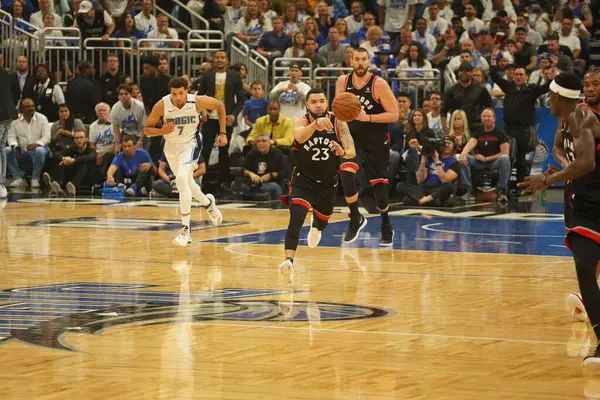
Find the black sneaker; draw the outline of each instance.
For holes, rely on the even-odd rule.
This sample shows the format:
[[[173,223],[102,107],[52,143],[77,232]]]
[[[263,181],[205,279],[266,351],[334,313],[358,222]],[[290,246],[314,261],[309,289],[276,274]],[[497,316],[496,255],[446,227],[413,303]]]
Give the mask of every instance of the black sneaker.
[[[506,190],[502,190],[500,189],[498,190],[497,191],[497,201],[504,204],[508,202],[508,197],[506,193]]]
[[[583,362],[583,366],[587,368],[589,368],[600,369],[600,342],[599,342],[594,353],[594,354],[591,355],[584,358]]]
[[[344,238],[344,243],[347,244],[354,242],[358,237],[359,232],[367,225],[367,221],[365,217],[359,214],[359,218],[352,218],[349,214],[350,222]]]
[[[381,238],[379,244],[381,246],[392,246],[393,242],[394,233],[393,229],[391,225],[387,225],[383,226],[383,224],[380,229],[381,233]]]

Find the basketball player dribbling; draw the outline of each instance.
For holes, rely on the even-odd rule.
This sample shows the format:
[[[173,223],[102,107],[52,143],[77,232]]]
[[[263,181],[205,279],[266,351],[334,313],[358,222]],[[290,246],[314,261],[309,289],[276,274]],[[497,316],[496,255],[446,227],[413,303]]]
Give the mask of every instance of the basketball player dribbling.
[[[553,185],[566,182],[565,193],[565,221],[567,232],[565,244],[572,251],[582,300],[596,337],[600,339],[600,288],[597,282],[597,266],[600,259],[600,115],[588,106],[578,104],[582,87],[580,79],[574,72],[563,72],[550,84],[550,105],[552,114],[560,119],[554,145],[553,154],[563,167],[561,171],[551,170],[543,174],[528,177],[517,186],[525,188],[524,193],[530,191],[534,196],[538,190],[544,190]],[[596,367],[600,365],[600,343],[594,354],[584,359],[584,366]],[[588,86],[592,84],[593,80],[598,78],[588,73],[585,78]],[[597,101],[592,95],[589,100]]]
[[[316,88],[309,91],[306,97],[307,114],[295,122],[294,134],[295,160],[296,165],[293,170],[290,183],[289,202],[290,219],[285,238],[285,260],[281,263],[279,271],[283,280],[287,283],[293,282],[294,258],[298,245],[300,232],[308,211],[312,209],[311,227],[307,237],[308,247],[313,248],[317,246],[321,238],[321,233],[325,228],[333,211],[337,190],[340,159],[352,159],[355,155],[354,143],[347,124],[336,118],[334,114],[328,111],[328,102],[324,90]]]
[[[366,218],[359,213],[358,206],[358,190],[355,178],[360,165],[362,164],[374,194],[378,210],[381,215],[381,233],[380,246],[392,246],[394,233],[388,214],[389,207],[387,170],[389,163],[390,143],[387,125],[398,120],[398,105],[391,89],[385,80],[369,72],[370,58],[367,49],[359,48],[354,51],[352,60],[353,66],[353,72],[339,78],[336,83],[336,95],[343,92],[349,92],[357,95],[363,109],[355,120],[348,123],[355,144],[357,155],[355,159],[345,161],[341,166],[340,176],[346,201],[350,209],[350,222],[344,238],[344,243],[351,243],[356,240],[360,232],[367,224]]]
[[[219,117],[220,133],[217,140],[219,146],[227,145],[226,128],[226,115],[224,106],[219,100],[206,96],[197,96],[188,93],[189,89],[187,80],[177,77],[170,80],[168,86],[171,93],[155,104],[146,122],[144,133],[148,136],[164,136],[165,142],[164,153],[171,169],[176,177],[176,181],[179,197],[182,225],[178,235],[173,241],[175,245],[185,247],[192,242],[190,220],[192,197],[199,201],[206,210],[210,219],[214,225],[220,225],[222,221],[222,216],[216,205],[214,196],[210,194],[205,195],[193,178],[193,172],[197,167],[202,148],[202,144],[199,135],[200,120],[199,115],[202,109],[216,110]],[[164,119],[163,125],[160,129],[155,127],[162,118]]]

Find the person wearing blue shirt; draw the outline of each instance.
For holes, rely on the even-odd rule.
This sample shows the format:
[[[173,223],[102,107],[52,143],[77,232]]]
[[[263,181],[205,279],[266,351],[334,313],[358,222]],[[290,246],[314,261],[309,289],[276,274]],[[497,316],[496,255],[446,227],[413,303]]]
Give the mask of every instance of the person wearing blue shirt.
[[[268,99],[264,97],[264,83],[256,81],[251,84],[251,92],[252,96],[250,100],[245,101],[242,112],[244,121],[248,127],[252,127],[258,118],[267,115],[267,107],[269,103]]]
[[[444,138],[444,146],[439,155],[437,151],[433,151],[429,157],[424,154],[421,157],[420,167],[416,174],[418,185],[404,184],[398,185],[398,193],[404,197],[403,202],[404,206],[453,206],[456,202],[455,198],[451,197],[456,188],[455,181],[460,173],[460,165],[455,156],[455,143],[453,139],[448,136]],[[425,144],[424,150],[428,147]]]
[[[126,195],[133,197],[145,196],[149,194],[152,187],[152,177],[157,173],[156,168],[149,154],[146,150],[135,148],[135,137],[126,133],[121,139],[122,152],[115,156],[107,172],[106,183],[109,187],[118,184],[124,184],[127,188]]]

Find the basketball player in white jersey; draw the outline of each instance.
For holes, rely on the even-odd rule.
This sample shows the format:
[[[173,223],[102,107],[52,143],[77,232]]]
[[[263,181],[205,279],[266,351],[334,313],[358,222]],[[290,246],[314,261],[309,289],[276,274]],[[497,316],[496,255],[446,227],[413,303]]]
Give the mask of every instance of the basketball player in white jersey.
[[[217,141],[218,146],[223,146],[227,145],[226,128],[226,115],[224,105],[217,99],[206,96],[197,96],[188,93],[189,89],[188,83],[185,79],[177,77],[170,80],[168,86],[171,93],[155,104],[150,115],[147,120],[144,130],[145,136],[158,136],[163,135],[165,139],[164,153],[171,169],[175,175],[179,197],[182,223],[182,227],[177,237],[173,240],[173,244],[184,247],[191,243],[190,217],[192,197],[199,201],[201,205],[206,208],[209,217],[214,225],[220,225],[222,221],[222,216],[216,205],[214,196],[210,194],[205,195],[193,179],[193,172],[197,167],[202,148],[202,144],[199,136],[200,113],[201,109],[216,110],[219,118],[220,132]],[[163,125],[160,129],[155,127],[162,118],[164,119]],[[213,143],[207,143],[209,147]]]

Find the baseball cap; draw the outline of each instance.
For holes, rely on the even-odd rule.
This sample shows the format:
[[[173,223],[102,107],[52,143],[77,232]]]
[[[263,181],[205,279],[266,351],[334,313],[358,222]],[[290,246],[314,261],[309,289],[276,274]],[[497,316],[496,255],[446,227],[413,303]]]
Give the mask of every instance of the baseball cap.
[[[290,71],[292,69],[298,69],[298,70],[302,71],[302,70],[299,64],[297,63],[292,63],[289,67]]]
[[[471,71],[473,70],[473,66],[469,63],[468,62],[464,62],[462,63],[461,63],[458,69],[458,71]]]
[[[91,2],[87,0],[85,0],[80,3],[78,14],[83,14],[88,12],[93,9],[93,6]]]

